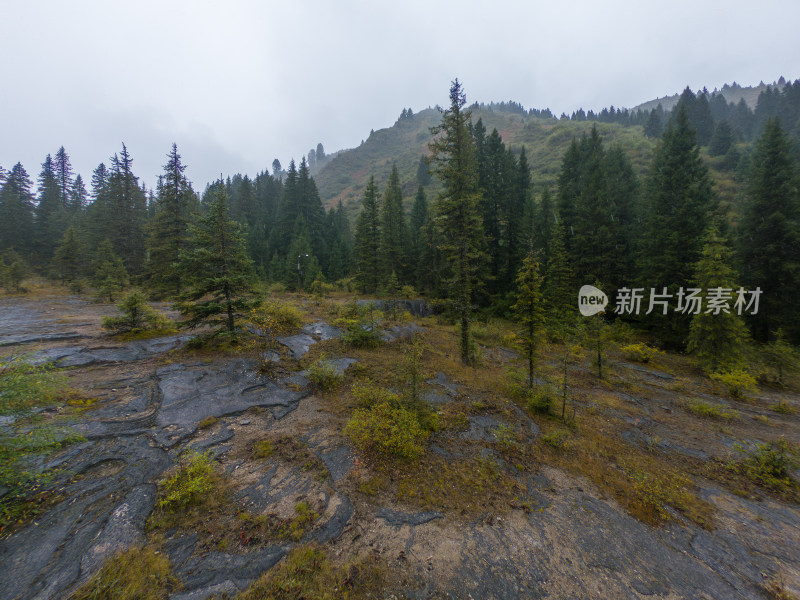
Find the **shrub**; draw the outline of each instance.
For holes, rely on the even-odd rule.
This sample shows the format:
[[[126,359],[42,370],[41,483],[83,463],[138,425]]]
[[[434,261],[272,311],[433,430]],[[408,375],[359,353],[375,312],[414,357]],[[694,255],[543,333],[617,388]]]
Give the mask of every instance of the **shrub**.
[[[111,317],[102,319],[102,327],[117,333],[131,332],[135,333],[149,329],[163,329],[169,327],[169,321],[162,315],[151,308],[147,303],[145,296],[141,292],[135,291],[126,295],[116,307],[124,316],[115,318]]]
[[[177,472],[160,484],[157,507],[163,511],[172,512],[183,510],[189,506],[200,503],[206,495],[213,491],[216,483],[216,471],[209,454],[191,453],[183,462]]]
[[[167,554],[157,552],[152,548],[143,548],[135,547],[119,554],[106,561],[98,573],[72,595],[69,600],[95,600],[102,599],[125,600],[163,600],[180,588],[180,581],[172,572]]]
[[[551,447],[559,450],[564,448],[566,444],[567,432],[563,430],[555,430],[542,435],[542,440]]]
[[[356,409],[345,427],[345,432],[361,450],[372,451],[409,459],[417,458],[424,451],[423,444],[428,435],[421,426],[414,411],[401,406],[394,406],[386,402],[380,402],[367,409]]]
[[[734,447],[744,457],[733,467],[759,485],[778,492],[787,491],[796,485],[790,474],[792,470],[798,468],[797,451],[789,445],[790,444],[782,437],[773,442],[757,444],[754,450],[749,450],[738,444]]]
[[[637,343],[622,347],[621,349],[626,359],[643,363],[648,363],[661,352],[656,349],[641,343]]]
[[[742,398],[745,392],[753,392],[757,390],[756,380],[751,374],[741,369],[735,369],[727,371],[709,374],[711,379],[719,382],[725,386],[731,396],[738,398]]]
[[[302,312],[294,305],[279,301],[274,300],[272,301],[267,301],[251,311],[249,320],[251,324],[257,328],[262,335],[272,337],[292,333],[301,327],[304,321]]]
[[[351,389],[351,393],[356,401],[357,406],[364,408],[370,408],[377,404],[384,403],[400,406],[401,402],[401,396],[374,384],[371,380],[358,381],[354,383]]]
[[[541,386],[534,389],[529,390],[526,402],[526,407],[531,413],[538,414],[548,414],[555,400],[551,390],[546,387]]]
[[[383,341],[380,330],[375,326],[364,324],[359,321],[349,326],[341,338],[344,343],[350,346],[358,348],[373,348],[379,346]]]
[[[286,285],[280,282],[275,282],[270,284],[266,289],[267,293],[272,294],[278,294],[282,293],[286,291]]]
[[[313,295],[321,298],[325,297],[336,290],[335,286],[327,283],[319,279],[315,279],[309,288],[309,290]]]
[[[338,371],[333,363],[322,357],[312,364],[306,373],[315,390],[328,391],[333,390],[341,384],[344,378]]]

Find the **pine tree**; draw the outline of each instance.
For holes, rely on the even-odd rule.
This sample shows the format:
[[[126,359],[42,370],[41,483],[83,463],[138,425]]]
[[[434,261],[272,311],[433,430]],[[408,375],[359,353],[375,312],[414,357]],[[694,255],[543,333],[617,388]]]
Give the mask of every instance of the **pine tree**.
[[[535,354],[539,345],[541,329],[544,321],[544,309],[541,288],[542,280],[539,268],[539,263],[534,253],[531,250],[524,260],[516,280],[516,292],[517,300],[513,308],[516,315],[516,319],[522,327],[520,334],[520,345],[528,365],[528,386],[532,389],[534,378]]]
[[[9,250],[0,257],[0,282],[5,286],[8,291],[13,291],[18,293],[23,292],[22,283],[29,274],[29,267],[21,256],[13,250]]]
[[[6,181],[0,190],[0,251],[12,249],[29,258],[34,224],[34,199],[31,191],[32,183],[27,173],[21,163],[17,163],[6,177]]]
[[[397,273],[403,272],[405,265],[406,241],[407,237],[402,204],[402,193],[397,168],[394,164],[388,181],[383,203],[381,207],[380,254],[381,268],[383,280],[381,284],[385,286],[392,275],[397,277]]]
[[[556,223],[553,228],[549,257],[545,266],[545,274],[542,289],[547,312],[548,329],[559,335],[563,335],[573,322],[576,292],[574,282],[574,274],[570,266],[564,243],[564,231],[562,223]]]
[[[696,356],[707,369],[712,372],[725,368],[729,369],[737,366],[741,363],[748,340],[747,328],[733,306],[736,292],[739,287],[736,283],[736,274],[730,265],[731,253],[726,241],[719,233],[719,228],[714,224],[706,234],[700,260],[695,264],[694,287],[703,290],[704,296],[703,307],[699,313],[692,316],[687,343],[688,352]],[[730,308],[718,310],[709,307],[708,299],[716,288],[729,291],[731,297]]]
[[[215,187],[208,208],[208,212],[189,228],[189,243],[181,258],[183,278],[189,288],[184,294],[184,301],[178,304],[180,311],[186,318],[182,325],[193,328],[205,324],[226,330],[231,335],[235,334],[236,328],[235,318],[240,312],[254,306],[248,297],[253,276],[253,264],[248,256],[245,239],[238,224],[229,217],[227,195],[222,185]]]
[[[419,185],[411,210],[409,228],[409,254],[408,265],[409,279],[419,290],[423,272],[426,268],[422,260],[425,243],[425,228],[429,221],[428,206],[426,196],[422,185]]]
[[[114,251],[110,241],[106,238],[100,245],[97,250],[93,272],[92,284],[98,290],[100,298],[107,298],[109,302],[114,302],[114,295],[121,292],[129,285],[129,276],[120,257]]]
[[[109,237],[118,253],[122,258],[127,270],[134,275],[141,272],[145,254],[145,238],[144,227],[146,215],[146,194],[138,185],[138,178],[132,172],[133,160],[123,142],[121,154],[112,157],[112,165],[108,179],[107,190],[107,228],[101,239]]]
[[[42,263],[49,261],[52,257],[59,240],[63,234],[66,226],[66,211],[61,202],[61,192],[56,175],[54,162],[49,154],[42,165],[42,170],[38,179],[38,200],[36,212],[34,239],[38,260]]]
[[[58,247],[55,249],[53,261],[57,268],[62,282],[67,284],[75,282],[79,277],[83,269],[83,263],[85,246],[79,238],[75,230],[74,226],[69,226],[65,232]]]
[[[640,242],[640,280],[642,287],[660,289],[667,285],[669,293],[675,295],[680,287],[687,287],[693,275],[694,266],[700,256],[703,236],[714,207],[714,198],[711,179],[706,166],[702,160],[684,107],[679,105],[676,115],[665,131],[652,163],[645,191],[644,216]],[[688,319],[680,313],[674,312],[664,316],[654,311],[649,318],[650,322],[661,329],[662,338],[670,344],[680,344],[686,338]]]
[[[377,190],[372,175],[365,189],[362,201],[362,208],[357,219],[354,242],[354,253],[355,275],[359,288],[366,293],[376,293],[382,274],[380,258],[380,245],[381,233]]]
[[[73,188],[73,181],[72,177],[73,173],[69,157],[62,145],[57,152],[54,161],[54,170],[60,193],[60,199],[61,207],[65,209],[69,209],[71,205],[71,199],[70,194]]]
[[[88,201],[88,196],[86,188],[82,178],[79,173],[72,182],[72,186],[69,193],[68,208],[72,213],[80,213],[85,209]]]
[[[181,253],[186,246],[188,238],[188,227],[192,216],[198,209],[197,198],[184,174],[185,168],[178,153],[176,144],[173,143],[163,175],[160,179],[156,204],[155,216],[151,224],[148,241],[149,257],[147,265],[151,288],[157,292],[178,295],[182,292],[181,272],[178,266]]]
[[[762,288],[760,311],[751,318],[754,337],[760,341],[767,341],[772,331],[782,328],[793,343],[800,343],[800,320],[796,306],[795,294],[800,284],[800,176],[796,162],[792,158],[790,142],[776,119],[770,119],[756,145],[752,158],[748,181],[748,192],[739,234],[740,258],[749,289]]]
[[[435,221],[441,235],[442,242],[440,248],[451,268],[453,277],[449,285],[449,295],[453,303],[460,325],[460,352],[462,362],[468,364],[472,361],[470,333],[469,329],[472,312],[472,296],[479,282],[477,276],[485,259],[481,246],[483,234],[479,205],[481,198],[478,186],[478,177],[474,146],[469,132],[470,112],[465,110],[466,97],[457,78],[450,87],[450,108],[444,112],[442,122],[431,130],[436,137],[430,145],[435,170],[444,188],[435,205]]]

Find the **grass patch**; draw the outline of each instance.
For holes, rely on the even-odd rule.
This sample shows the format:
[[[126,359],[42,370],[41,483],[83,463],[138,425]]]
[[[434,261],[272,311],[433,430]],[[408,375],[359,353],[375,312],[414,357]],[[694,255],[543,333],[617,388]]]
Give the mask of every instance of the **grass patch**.
[[[291,436],[278,436],[255,441],[249,454],[253,459],[264,460],[272,457],[276,457],[288,463],[299,465],[302,470],[308,472],[313,472],[316,479],[321,480],[327,477],[328,471],[323,461],[314,454],[305,443]]]
[[[158,552],[150,547],[136,547],[121,553],[106,561],[98,573],[93,576],[87,583],[70,596],[70,600],[166,600],[171,594],[180,589],[180,581],[172,572],[167,556]]]
[[[643,363],[648,363],[659,354],[662,352],[643,343],[636,343],[621,347],[620,350],[627,360]]]
[[[374,557],[361,560],[354,560],[340,566],[334,565],[323,550],[315,544],[294,548],[283,561],[264,575],[247,589],[236,596],[234,600],[328,600],[334,598],[352,598],[379,597],[384,587],[383,572]]]
[[[217,418],[213,416],[208,416],[200,421],[198,424],[198,429],[206,429],[211,427],[218,422]]]
[[[695,398],[684,400],[683,405],[684,409],[693,414],[700,417],[719,420],[728,420],[738,419],[740,415],[736,410],[726,410],[718,405]]]
[[[68,430],[47,425],[31,427],[12,435],[0,434],[0,488],[5,488],[5,492],[0,498],[0,537],[4,537],[17,528],[27,523],[59,499],[58,493],[46,488],[58,471],[54,470],[43,472],[33,467],[35,458],[44,457],[70,444],[86,440],[82,437]]]
[[[68,393],[65,376],[48,365],[35,366],[28,363],[24,357],[7,357],[0,360],[0,415],[5,415],[38,406],[50,405],[59,401]]]
[[[785,399],[781,399],[771,407],[771,410],[777,413],[787,415],[797,414],[797,409],[792,405]]]

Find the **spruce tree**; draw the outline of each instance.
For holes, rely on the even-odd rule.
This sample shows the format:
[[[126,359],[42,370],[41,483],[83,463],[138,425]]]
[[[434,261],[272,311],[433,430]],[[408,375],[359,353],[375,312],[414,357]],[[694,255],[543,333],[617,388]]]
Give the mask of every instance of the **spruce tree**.
[[[417,191],[414,202],[411,209],[409,228],[409,248],[408,271],[410,275],[410,280],[414,286],[420,289],[420,282],[423,277],[423,272],[426,268],[423,262],[424,247],[426,243],[425,234],[425,228],[429,221],[428,205],[425,193],[421,184]]]
[[[110,241],[106,238],[97,249],[91,284],[98,290],[99,297],[106,299],[110,302],[114,302],[114,295],[121,292],[129,285],[129,276],[120,257],[114,251]]]
[[[138,184],[138,178],[133,174],[132,167],[133,160],[123,142],[121,154],[112,156],[112,166],[108,177],[106,205],[107,212],[105,216],[107,228],[101,238],[109,237],[129,272],[137,275],[142,270],[145,254],[145,235],[144,228],[146,216],[146,195]]]
[[[712,372],[725,368],[729,369],[738,366],[743,358],[748,339],[747,329],[743,320],[734,307],[737,290],[736,274],[731,266],[731,252],[725,239],[720,235],[718,226],[714,224],[706,234],[700,260],[695,264],[694,287],[701,289],[704,296],[702,308],[699,313],[692,315],[687,342],[687,351],[699,359],[705,368]],[[709,298],[726,296],[731,300],[719,309],[709,306]]]
[[[522,327],[520,334],[520,346],[528,365],[528,386],[532,389],[534,378],[535,354],[539,345],[541,328],[544,322],[544,309],[541,289],[542,279],[537,258],[531,249],[524,260],[516,279],[516,303],[513,307],[517,320]]]
[[[645,190],[644,211],[640,242],[639,273],[641,287],[661,289],[666,286],[669,293],[675,295],[681,287],[688,287],[702,248],[702,239],[715,206],[711,179],[706,166],[700,156],[685,108],[679,105],[676,115],[665,131],[652,163]],[[655,310],[649,317],[650,323],[661,330],[662,337],[669,344],[679,345],[685,340],[688,329],[688,318],[680,313],[672,312],[665,316]]]
[[[769,119],[752,155],[747,187],[747,196],[739,232],[740,259],[749,289],[760,287],[762,291],[759,313],[751,317],[754,337],[761,342],[767,341],[771,333],[781,328],[794,344],[800,343],[800,320],[795,298],[800,282],[800,176],[796,162],[792,157],[790,141],[783,132],[777,119]]]
[[[0,282],[5,286],[7,290],[18,293],[23,292],[22,283],[29,275],[30,271],[28,266],[24,260],[18,253],[13,250],[9,250],[0,257]]]
[[[42,170],[38,179],[38,200],[36,211],[34,242],[39,262],[44,263],[48,261],[53,257],[53,253],[66,227],[66,211],[61,201],[61,192],[56,175],[55,166],[49,153],[42,165]]]
[[[196,224],[189,227],[189,242],[181,257],[182,277],[189,289],[183,295],[184,300],[177,305],[186,319],[182,324],[192,328],[206,324],[234,335],[236,330],[236,316],[254,305],[249,297],[253,275],[253,264],[248,256],[245,239],[238,224],[229,217],[227,195],[223,186],[217,185],[213,190],[207,213],[200,218]]]
[[[69,193],[68,208],[72,213],[80,213],[85,209],[88,202],[88,196],[86,188],[82,178],[79,173],[72,182],[72,186]]]
[[[390,277],[404,271],[405,265],[406,241],[407,237],[402,204],[402,193],[397,168],[394,164],[388,181],[381,210],[380,251],[382,278],[381,285],[386,286]]]
[[[185,169],[175,143],[173,144],[158,187],[155,216],[150,226],[148,241],[149,258],[147,268],[152,291],[174,295],[180,295],[182,288],[181,272],[178,265],[181,253],[186,246],[188,237],[188,227],[192,216],[198,209],[196,196],[184,174]]]
[[[4,184],[0,190],[0,251],[12,249],[29,258],[34,224],[34,198],[31,190],[32,183],[22,164],[18,162],[7,176]]]
[[[553,228],[549,256],[545,266],[543,286],[543,296],[547,310],[547,319],[548,329],[559,336],[563,336],[573,323],[575,314],[576,287],[574,283],[574,274],[571,268],[564,244],[564,231],[562,223],[556,223]]]
[[[478,284],[478,274],[485,259],[482,249],[483,231],[479,205],[481,200],[474,146],[469,132],[470,114],[465,108],[466,97],[457,78],[450,87],[450,108],[444,111],[442,123],[430,130],[436,137],[430,146],[435,171],[444,187],[434,207],[436,224],[441,234],[441,249],[451,268],[452,278],[449,284],[449,295],[458,316],[460,331],[459,345],[462,363],[468,364],[472,362],[470,332],[470,322],[472,314],[472,296]]]
[[[75,282],[79,277],[83,269],[84,252],[85,247],[79,238],[75,230],[74,226],[69,226],[63,235],[60,243],[54,252],[53,261],[57,269],[62,282],[67,284]]]
[[[375,184],[374,179],[371,175],[362,199],[362,208],[357,220],[354,241],[354,257],[355,275],[357,283],[362,292],[369,293],[375,293],[382,278],[382,273],[380,257],[380,248],[381,232],[377,190]]]
[[[72,168],[69,157],[62,145],[57,152],[54,161],[54,168],[55,174],[58,184],[60,195],[60,203],[62,208],[67,209],[71,208],[71,192],[73,188]]]

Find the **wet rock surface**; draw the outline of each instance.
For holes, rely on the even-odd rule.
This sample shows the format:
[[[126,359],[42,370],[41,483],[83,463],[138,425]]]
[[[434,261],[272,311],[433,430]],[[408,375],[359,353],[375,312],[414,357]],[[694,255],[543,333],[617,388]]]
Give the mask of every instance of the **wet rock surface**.
[[[145,540],[144,525],[156,502],[156,484],[178,461],[183,450],[210,452],[237,483],[234,500],[253,514],[291,514],[299,497],[312,500],[320,518],[298,543],[317,541],[341,555],[370,551],[403,565],[412,582],[402,591],[415,598],[765,598],[761,584],[766,577],[785,576],[789,582],[800,580],[800,508],[772,500],[752,501],[701,480],[700,495],[716,509],[715,528],[706,531],[682,519],[658,529],[639,522],[587,482],[548,466],[526,479],[529,511],[515,510],[504,514],[460,515],[399,505],[363,505],[346,485],[350,475],[360,467],[356,454],[308,389],[308,379],[298,372],[271,379],[259,373],[253,360],[231,358],[158,364],[152,359],[184,343],[176,336],[102,348],[100,342],[79,346],[70,338],[46,338],[47,332],[88,333],[52,318],[42,307],[18,309],[4,300],[0,305],[0,324],[11,323],[0,339],[23,350],[26,343],[52,344],[38,350],[40,358],[78,371],[88,366],[107,374],[97,407],[69,417],[67,425],[87,438],[48,459],[41,468],[59,468],[54,485],[64,497],[25,528],[0,541],[0,600],[60,599],[91,576],[106,559]],[[239,592],[279,562],[297,542],[268,542],[253,548],[225,550],[203,548],[198,532],[169,531],[162,546],[184,587],[171,600],[199,600]],[[664,429],[661,405],[677,406],[666,392],[654,400],[634,391],[617,393],[619,404],[609,415],[624,424],[622,438],[629,444],[702,459],[703,445]],[[455,436],[457,443],[497,458],[490,448],[504,431],[521,433],[529,444],[540,434],[537,424],[517,407],[505,413],[469,415],[465,429]],[[249,458],[253,440],[284,435],[303,443],[320,468],[274,456],[258,462]],[[318,321],[282,342],[296,358],[318,342],[341,335],[337,329]],[[442,406],[470,392],[439,372],[422,393],[431,404]],[[447,461],[461,458],[445,443],[431,445],[430,450]],[[636,371],[646,379],[667,381],[665,374],[648,368]],[[336,369],[344,372],[355,360],[335,358]],[[118,371],[142,361],[141,371]],[[15,419],[0,421],[0,427],[13,428]]]

